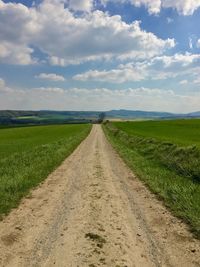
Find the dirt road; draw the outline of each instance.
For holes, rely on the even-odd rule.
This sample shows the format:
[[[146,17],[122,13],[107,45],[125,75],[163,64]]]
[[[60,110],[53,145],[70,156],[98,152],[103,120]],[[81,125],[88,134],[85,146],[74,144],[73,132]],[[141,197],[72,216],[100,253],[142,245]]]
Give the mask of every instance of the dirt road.
[[[27,198],[22,201],[21,205],[0,223],[0,266],[26,266],[90,267],[105,266],[113,267],[178,266],[184,267],[200,266],[200,246],[199,241],[194,240],[184,224],[172,216],[152,194],[133,175],[107,141],[100,126],[95,125],[88,137],[60,167],[41,185]]]

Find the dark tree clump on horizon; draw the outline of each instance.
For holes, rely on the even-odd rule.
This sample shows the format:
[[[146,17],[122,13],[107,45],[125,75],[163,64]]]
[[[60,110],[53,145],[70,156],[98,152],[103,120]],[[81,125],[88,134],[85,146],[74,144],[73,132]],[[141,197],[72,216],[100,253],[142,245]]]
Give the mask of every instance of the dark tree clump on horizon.
[[[98,123],[102,123],[104,120],[106,116],[107,115],[103,112],[99,114],[99,116]]]

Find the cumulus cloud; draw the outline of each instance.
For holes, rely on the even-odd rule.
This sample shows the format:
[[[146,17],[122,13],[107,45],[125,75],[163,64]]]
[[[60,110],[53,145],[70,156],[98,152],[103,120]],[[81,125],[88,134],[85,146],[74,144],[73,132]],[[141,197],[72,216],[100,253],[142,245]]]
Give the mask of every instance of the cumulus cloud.
[[[192,15],[200,6],[200,0],[175,0],[177,1],[171,0],[161,0],[162,2],[162,7],[167,8],[172,8],[176,9],[179,14],[184,15]]]
[[[104,82],[117,83],[132,82],[136,82],[144,80],[149,80],[147,79],[156,80],[165,79],[169,77],[173,77],[174,75],[173,73],[169,73],[161,71],[158,71],[148,68],[148,65],[145,63],[137,63],[133,64],[129,63],[127,64],[121,64],[115,69],[101,71],[95,70],[91,70],[84,73],[75,75],[73,78],[74,80],[85,81],[97,81]]]
[[[1,95],[0,100],[0,105],[2,109],[32,109],[36,110],[41,109],[53,109],[68,110],[105,110],[123,108],[129,109],[154,110],[161,110],[177,112],[189,112],[199,109],[200,95],[199,93],[193,94],[189,96],[177,94],[172,90],[165,90],[145,88],[141,87],[141,88],[118,89],[112,90],[105,88],[95,88],[93,89],[77,88],[66,89],[54,87],[43,87],[39,88],[36,88],[24,90],[19,90],[15,89],[8,91],[0,92]]]
[[[171,56],[161,55],[163,56],[157,56],[148,61],[142,63],[142,64],[151,75],[165,75],[162,77],[167,78],[165,77],[171,78],[181,76],[191,76],[191,77],[198,74],[200,70],[200,55],[198,54],[192,54],[187,52],[186,54],[177,53]]]
[[[9,88],[6,84],[4,80],[5,79],[0,78],[0,94],[12,93],[13,91],[13,89]]]
[[[129,58],[149,58],[153,56],[162,54],[166,50],[175,46],[175,39],[168,39],[164,40],[159,38],[154,34],[141,29],[140,22],[136,21],[130,24],[123,21],[119,15],[113,16],[98,10],[78,17],[65,6],[63,1],[57,0],[46,0],[37,6],[29,8],[21,4],[11,3],[5,3],[0,0],[0,34],[1,38],[0,61],[6,63],[26,65],[37,62],[33,58],[34,46],[46,55],[52,65],[59,65],[64,66],[68,64],[78,64],[85,61],[116,58],[122,60]],[[78,2],[87,4],[87,1],[76,1],[72,0],[71,5]]]
[[[164,8],[172,8],[176,10],[181,15],[192,15],[200,6],[200,0],[102,0],[102,4],[106,5],[108,2],[113,1],[113,2],[117,1],[120,3],[130,3],[137,7],[144,6],[147,8],[149,13],[152,14],[156,14],[160,13],[161,9]]]
[[[129,81],[139,81],[143,80],[145,76],[144,73],[140,72],[139,69],[133,67],[133,65],[130,65],[128,64],[124,66],[120,66],[118,69],[114,69],[106,71],[107,70],[101,71],[95,70],[91,70],[82,74],[75,75],[73,78],[74,80],[85,81],[89,80],[106,82],[117,83],[121,83]]]
[[[61,81],[65,81],[65,78],[63,76],[55,74],[56,73],[40,73],[40,74],[35,76],[35,78],[39,79],[43,79],[45,80],[58,82]]]
[[[15,64],[24,65],[34,64],[37,63],[37,60],[32,57],[33,49],[32,49],[24,44],[16,44],[2,41],[0,44],[0,61],[3,63]]]
[[[0,61],[4,63],[17,64],[25,65],[35,63],[35,61],[32,57],[33,49],[26,44],[28,40],[30,35],[34,33],[34,26],[31,22],[32,18],[32,14],[31,9],[29,9],[25,6],[21,4],[9,3],[5,4],[4,2],[0,0],[0,41]]]
[[[76,11],[91,11],[91,10],[93,7],[93,0],[69,0],[69,8],[70,8]]]
[[[178,54],[178,53],[172,56],[158,56],[148,60],[140,61],[132,63],[125,64],[121,64],[115,69],[99,71],[100,70],[90,70],[84,73],[78,74],[73,77],[74,80],[85,81],[96,81],[116,83],[122,83],[132,81],[132,82],[146,80],[161,80],[169,78],[173,78],[178,76],[187,74],[194,75],[199,72],[200,59],[200,55],[187,53],[185,54]]]
[[[167,56],[163,55],[161,56],[155,57],[151,60],[150,60],[148,64],[150,65],[161,64],[165,68],[181,66],[179,67],[185,67],[190,66],[190,67],[194,66],[198,66],[200,62],[200,54],[193,54],[186,52],[185,54],[177,53],[172,56]]]
[[[159,0],[131,0],[131,3],[135,5],[136,7],[140,7],[141,5],[145,5],[147,8],[149,13],[152,14],[156,14],[160,12],[161,6],[161,1]]]

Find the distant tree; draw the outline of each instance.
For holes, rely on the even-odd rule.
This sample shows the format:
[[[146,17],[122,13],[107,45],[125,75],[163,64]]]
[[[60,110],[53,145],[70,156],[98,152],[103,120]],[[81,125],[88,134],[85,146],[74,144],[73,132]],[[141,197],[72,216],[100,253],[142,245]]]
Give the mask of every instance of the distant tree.
[[[103,112],[99,114],[98,123],[102,123],[104,120],[106,116],[107,115]]]

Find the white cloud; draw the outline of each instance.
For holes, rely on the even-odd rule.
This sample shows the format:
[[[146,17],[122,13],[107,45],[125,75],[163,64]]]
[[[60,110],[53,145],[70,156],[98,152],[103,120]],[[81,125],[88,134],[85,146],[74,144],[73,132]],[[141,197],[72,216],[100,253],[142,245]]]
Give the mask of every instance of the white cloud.
[[[1,77],[0,79],[0,88],[3,88],[5,86],[5,82]]]
[[[130,3],[137,7],[143,6],[143,5],[147,8],[149,13],[152,14],[156,14],[160,12],[161,6],[161,0],[101,0],[101,2],[104,6],[109,2],[116,2],[124,4],[125,3]]]
[[[42,109],[69,110],[94,110],[125,109],[156,110],[176,112],[187,112],[199,110],[200,97],[200,93],[194,93],[190,95],[183,95],[177,94],[172,90],[165,90],[145,88],[141,87],[141,88],[118,89],[112,90],[105,88],[96,88],[92,89],[78,88],[65,89],[57,87],[45,87],[19,90],[17,89],[12,89],[2,90],[2,88],[7,88],[5,83],[0,81],[0,103],[1,109],[29,109],[38,110]]]
[[[102,0],[102,4],[104,4],[104,5],[110,1],[114,1],[113,2],[117,1],[121,3],[125,3],[127,2],[132,4],[137,7],[144,6],[147,8],[149,13],[152,14],[156,14],[160,13],[161,9],[164,8],[171,8],[176,9],[179,14],[182,15],[192,15],[200,6],[200,0]]]
[[[172,56],[164,56],[166,55],[156,57],[151,60],[149,64],[150,65],[157,64],[161,63],[164,68],[167,68],[179,65],[179,66],[184,67],[190,66],[193,64],[198,66],[200,62],[200,54],[193,54],[186,52],[185,54],[177,53]]]
[[[200,48],[200,39],[198,39],[197,44],[197,48]]]
[[[193,49],[193,42],[192,38],[189,38],[189,48],[192,49]]]
[[[91,10],[93,7],[93,0],[69,0],[69,8],[70,8],[76,11],[91,11]]]
[[[78,74],[73,77],[74,80],[85,81],[96,81],[116,83],[122,83],[131,81],[154,80],[161,80],[169,78],[173,78],[182,75],[193,75],[199,71],[200,59],[200,55],[187,53],[185,54],[176,54],[172,56],[158,56],[153,58],[149,60],[140,61],[132,63],[125,64],[121,64],[115,69],[99,71],[100,70],[90,70],[84,73]]]
[[[192,15],[200,6],[200,0],[175,0],[177,1],[171,0],[162,0],[162,7],[167,8],[172,8],[176,9],[179,14],[184,15]]]
[[[42,79],[52,81],[58,82],[59,81],[65,81],[65,78],[63,76],[55,74],[56,73],[40,73],[40,74],[35,76],[35,78],[40,79]]]
[[[85,81],[97,81],[114,83],[135,82],[145,80],[156,80],[165,79],[169,77],[174,77],[174,73],[170,73],[161,71],[157,71],[150,68],[148,68],[148,66],[145,61],[145,63],[139,63],[133,64],[129,63],[124,65],[122,64],[120,65],[115,69],[101,71],[95,70],[91,70],[87,72],[80,74],[75,75],[73,78],[74,80]]]
[[[4,80],[5,79],[0,78],[0,96],[2,94],[14,92],[12,91],[14,90],[8,87],[7,86]]]
[[[33,49],[30,48],[23,44],[17,44],[2,41],[0,44],[0,61],[3,63],[15,64],[24,65],[34,64],[38,61],[36,59],[32,58],[31,54],[33,53]]]
[[[178,83],[181,85],[185,85],[188,84],[188,80],[182,80]]]
[[[129,65],[122,66],[119,68],[106,71],[91,70],[82,74],[75,75],[73,78],[74,80],[85,81],[89,80],[98,81],[108,82],[115,83],[121,83],[129,81],[140,81],[144,79],[144,74],[137,69],[133,67],[134,66],[127,64]]]
[[[195,84],[196,84],[200,85],[200,77],[196,77],[196,79],[192,82]]]
[[[131,0],[131,4],[132,3],[137,7],[143,5],[145,5],[147,8],[149,13],[152,14],[156,14],[160,12],[161,6],[161,1],[159,0]]]
[[[38,87],[40,88],[31,89],[34,90],[36,92],[45,93],[46,95],[46,92],[49,96],[49,93],[57,93],[61,94],[64,93],[64,89],[63,88],[55,87]]]
[[[183,76],[184,81],[186,76],[187,78],[191,77],[192,78],[193,76],[198,74],[200,71],[200,55],[198,54],[194,54],[188,53],[182,54],[178,53],[172,56],[166,56],[164,55],[155,57],[148,61],[144,62],[143,63],[144,66],[151,75],[154,75],[154,71],[156,75],[164,75],[164,78],[171,78],[181,76]]]
[[[27,45],[28,40],[32,34],[34,34],[35,30],[35,26],[33,22],[32,23],[33,17],[33,11],[25,6],[21,4],[11,3],[7,3],[7,4],[0,0],[0,37],[1,35],[0,44],[0,61],[4,63],[25,65],[32,64],[36,62],[36,60],[32,58],[33,49]]]
[[[5,3],[0,0],[0,34],[1,38],[0,61],[6,63],[27,65],[36,62],[32,56],[35,46],[49,58],[49,62],[54,65],[58,64],[62,66],[69,64],[78,64],[85,61],[116,58],[123,60],[129,58],[147,58],[161,54],[166,50],[175,46],[175,39],[161,39],[152,33],[142,30],[139,22],[136,21],[130,24],[124,23],[119,15],[113,16],[100,11],[91,12],[78,17],[68,10],[62,0],[45,0],[40,5],[29,8],[21,4],[11,3]]]
[[[46,36],[46,40],[42,42],[44,51],[50,55],[50,61],[53,65],[58,64],[62,65],[73,64],[71,63],[77,64],[84,61],[88,61],[92,60],[117,58],[122,59],[137,57],[138,58],[146,58],[163,53],[167,49],[175,46],[175,44],[173,39],[164,40],[157,38],[154,34],[145,32],[146,31],[141,30],[139,23],[135,22],[131,24],[127,24],[121,20],[121,16],[113,16],[111,17],[100,11],[96,11],[86,17],[82,18],[75,18],[70,13],[70,18],[67,18],[62,22],[59,35],[54,38],[54,45],[49,45],[51,42],[48,35],[42,34],[42,36]],[[57,29],[52,33],[57,35]],[[48,32],[48,29],[44,30]]]

